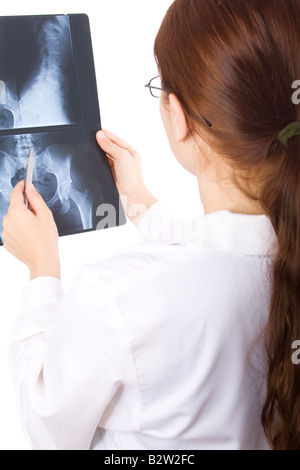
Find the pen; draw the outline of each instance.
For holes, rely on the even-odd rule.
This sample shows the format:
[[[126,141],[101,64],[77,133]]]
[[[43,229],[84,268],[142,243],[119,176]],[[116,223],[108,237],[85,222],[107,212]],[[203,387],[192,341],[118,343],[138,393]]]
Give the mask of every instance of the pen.
[[[34,155],[33,148],[31,148],[28,156],[27,163],[26,171],[25,184],[25,203],[27,208],[29,209],[29,205],[28,200],[26,194],[26,187],[33,182],[33,177],[34,159]]]

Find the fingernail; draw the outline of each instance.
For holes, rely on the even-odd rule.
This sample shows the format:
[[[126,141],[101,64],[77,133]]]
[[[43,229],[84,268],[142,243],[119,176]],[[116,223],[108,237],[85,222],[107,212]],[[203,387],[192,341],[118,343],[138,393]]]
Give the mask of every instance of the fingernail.
[[[98,133],[98,137],[101,139],[105,139],[106,137],[103,131],[99,131]]]
[[[35,188],[33,184],[31,183],[26,186],[26,190],[33,191],[31,190],[35,190]]]

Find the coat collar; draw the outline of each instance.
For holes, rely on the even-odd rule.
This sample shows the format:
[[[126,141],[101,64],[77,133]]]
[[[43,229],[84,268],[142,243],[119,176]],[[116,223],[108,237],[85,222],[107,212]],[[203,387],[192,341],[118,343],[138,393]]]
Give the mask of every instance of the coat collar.
[[[237,214],[227,211],[220,211],[203,216],[193,223],[194,227],[193,231],[197,236],[197,241],[205,247],[219,251],[256,256],[275,256],[277,251],[277,238],[270,220],[267,216],[256,216],[241,214]]]

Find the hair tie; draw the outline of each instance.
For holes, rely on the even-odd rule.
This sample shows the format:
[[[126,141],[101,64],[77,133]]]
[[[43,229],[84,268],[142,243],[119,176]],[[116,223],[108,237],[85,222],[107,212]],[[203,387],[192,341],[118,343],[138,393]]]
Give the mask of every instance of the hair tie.
[[[278,139],[287,149],[288,147],[288,143],[290,139],[298,135],[300,135],[300,122],[292,122],[278,134]]]

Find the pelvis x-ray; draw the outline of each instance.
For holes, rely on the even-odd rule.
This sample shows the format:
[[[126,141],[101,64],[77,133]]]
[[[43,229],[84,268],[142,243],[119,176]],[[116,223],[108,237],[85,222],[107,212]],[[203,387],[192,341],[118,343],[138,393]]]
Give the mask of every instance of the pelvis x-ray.
[[[91,176],[91,169],[86,158],[83,160],[82,155],[86,150],[83,145],[74,144],[74,140],[64,140],[55,133],[31,134],[2,137],[0,139],[0,242],[4,242],[1,237],[3,219],[7,211],[11,192],[16,183],[24,178],[27,159],[30,148],[34,148],[35,162],[33,180],[36,188],[42,195],[48,206],[52,211],[61,235],[68,232],[79,232],[91,229],[93,225],[93,202],[96,198],[97,187],[93,189],[90,182]],[[73,136],[71,132],[69,139]]]
[[[76,109],[76,68],[71,37],[69,16],[55,16],[53,17],[32,17],[0,21],[0,130],[8,129],[67,125],[78,121]]]
[[[3,220],[7,211],[11,192],[16,183],[25,177],[27,158],[32,148],[35,159],[33,182],[54,214],[60,236],[98,228],[97,219],[97,208],[102,204],[112,204],[115,208],[119,203],[119,198],[105,154],[99,150],[94,135],[101,125],[89,22],[86,15],[0,17],[0,244],[2,244]]]

